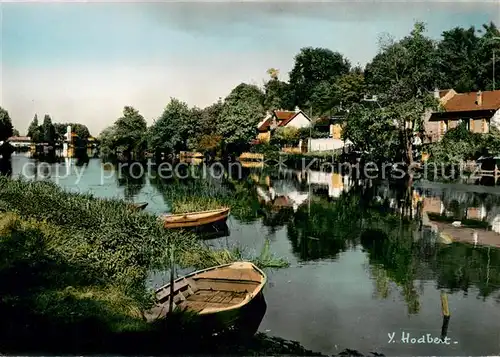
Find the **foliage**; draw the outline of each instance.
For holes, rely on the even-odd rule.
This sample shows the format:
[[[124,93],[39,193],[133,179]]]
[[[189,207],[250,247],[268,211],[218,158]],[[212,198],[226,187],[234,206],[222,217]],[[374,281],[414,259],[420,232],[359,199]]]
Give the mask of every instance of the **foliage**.
[[[260,89],[256,86],[243,83],[232,90],[225,100],[220,115],[218,123],[218,134],[222,136],[224,141],[225,150],[231,152],[237,147],[242,148],[246,146],[257,135],[257,125],[264,117],[264,109],[263,105],[264,99],[264,95]]]
[[[222,180],[223,183],[197,179],[201,177],[203,173],[199,171],[200,169],[193,166],[189,172],[182,174],[187,177],[183,179],[164,180],[155,175],[151,180],[152,184],[156,186],[161,193],[163,197],[170,205],[172,213],[180,213],[214,209],[220,208],[224,206],[231,207],[231,214],[241,221],[248,222],[255,220],[258,216],[259,203],[255,192],[250,189],[246,181],[240,182],[241,181]]]
[[[123,110],[123,116],[116,120],[113,126],[107,128],[99,135],[99,140],[101,144],[101,155],[117,155],[120,151],[126,160],[136,159],[141,157],[147,146],[147,123],[143,116],[134,108],[126,105]]]
[[[57,138],[55,128],[52,122],[50,115],[46,114],[45,114],[43,122],[41,127],[41,131],[43,136],[43,141],[48,144],[53,146]]]
[[[466,123],[462,123],[456,127],[450,130],[446,133],[440,142],[434,143],[429,146],[430,162],[435,162],[447,164],[458,164],[467,160],[473,160],[478,158],[485,153],[488,141],[494,145],[497,141],[493,140],[494,135],[489,135],[484,137],[480,134],[471,132],[466,128]]]
[[[299,134],[299,129],[294,127],[278,127],[273,133],[271,139],[271,144],[276,144],[281,146],[284,145],[297,145],[300,139]]]
[[[0,108],[0,141],[4,141],[13,135],[13,128],[11,119],[7,111],[1,107]]]
[[[331,87],[337,78],[349,72],[350,62],[339,53],[323,48],[317,48],[307,47],[301,49],[299,53],[295,56],[295,61],[294,66],[289,74],[290,78],[289,82],[293,89],[295,98],[295,104],[301,107],[310,107],[323,106],[324,104],[313,101],[311,98],[319,99],[328,96]]]
[[[27,135],[27,136],[31,137],[33,141],[35,141],[35,137],[38,135],[37,132],[39,126],[37,114],[35,114],[33,119],[28,128]]]
[[[436,63],[436,45],[434,41],[424,35],[426,28],[424,23],[416,22],[410,35],[397,42],[391,40],[381,43],[380,51],[367,66],[365,72],[365,78],[368,89],[371,93],[377,95],[382,106],[397,103],[402,103],[416,98],[421,99],[434,89],[435,81],[435,75],[433,71]]]
[[[20,137],[18,136],[20,136],[20,132],[16,129],[14,127],[12,136]]]
[[[494,23],[482,25],[482,31],[478,30],[473,26],[467,29],[460,27],[456,27],[442,33],[442,40],[438,43],[437,60],[438,84],[439,88],[452,88],[459,92],[467,92],[492,89],[493,68],[492,63],[492,54],[494,50],[500,51],[500,40],[493,40],[494,37],[500,36],[500,32]],[[500,83],[500,71],[496,73],[496,81]]]
[[[197,145],[197,150],[202,152],[205,153],[211,153],[213,154],[217,152],[217,151],[220,147],[222,141],[222,137],[219,135],[211,134],[213,135],[205,135],[199,138],[199,141]]]
[[[436,109],[437,104],[435,99],[429,94],[433,87],[435,79],[433,71],[436,59],[434,41],[424,36],[425,24],[417,22],[411,34],[398,42],[391,41],[381,44],[381,51],[366,68],[365,77],[369,91],[377,95],[380,108],[367,106],[363,108],[356,106],[349,115],[343,137],[352,141],[358,149],[367,153],[371,159],[381,161],[389,158],[394,162],[403,162],[409,165],[414,161],[413,154],[415,149],[413,140],[415,133],[423,130],[422,118],[427,109]]]
[[[161,116],[153,125],[149,131],[149,144],[150,148],[156,151],[167,151],[171,152],[175,151],[186,150],[188,146],[188,138],[193,137],[196,130],[196,126],[195,117],[186,103],[182,102],[175,98],[171,98],[170,102],[165,108]]]
[[[281,81],[276,78],[272,78],[265,83],[264,87],[265,93],[264,108],[267,110],[274,110],[279,109],[292,110],[294,107],[294,100],[293,93],[291,87],[288,83]]]
[[[86,125],[85,125],[78,123],[54,123],[54,125],[56,132],[57,136],[59,139],[63,139],[67,131],[67,127],[71,125],[71,130],[82,140],[86,140],[91,136],[89,130]]]

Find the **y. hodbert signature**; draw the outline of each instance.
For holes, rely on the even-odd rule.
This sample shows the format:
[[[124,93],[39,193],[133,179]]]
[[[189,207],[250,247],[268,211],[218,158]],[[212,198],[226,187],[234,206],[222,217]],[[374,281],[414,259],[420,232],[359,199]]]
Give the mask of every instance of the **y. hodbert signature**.
[[[408,344],[443,344],[447,345],[454,344],[458,344],[458,341],[453,341],[448,337],[443,338],[434,336],[431,333],[411,336],[410,333],[403,331],[399,340],[397,339],[396,332],[388,333],[389,340],[388,343],[394,343],[398,342]]]

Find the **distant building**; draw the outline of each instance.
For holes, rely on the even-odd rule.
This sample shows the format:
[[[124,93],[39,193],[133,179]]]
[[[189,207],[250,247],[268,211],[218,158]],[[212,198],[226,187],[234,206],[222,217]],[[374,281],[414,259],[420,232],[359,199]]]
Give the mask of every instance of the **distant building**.
[[[279,127],[294,127],[298,129],[308,127],[311,125],[311,120],[303,111],[296,107],[294,111],[275,110],[267,114],[267,115],[258,125],[258,132],[257,140],[260,142],[269,142],[271,137],[272,132]]]
[[[451,89],[446,90],[434,90],[434,97],[439,100],[443,110],[430,113],[424,122],[426,132],[428,139],[432,142],[440,141],[447,131],[456,127],[464,122],[468,130],[474,133],[489,133],[491,125],[500,129],[500,90],[490,91],[483,91],[464,93],[458,93]]]
[[[7,141],[14,147],[29,147],[33,144],[30,137],[26,136],[14,136],[7,139]]]

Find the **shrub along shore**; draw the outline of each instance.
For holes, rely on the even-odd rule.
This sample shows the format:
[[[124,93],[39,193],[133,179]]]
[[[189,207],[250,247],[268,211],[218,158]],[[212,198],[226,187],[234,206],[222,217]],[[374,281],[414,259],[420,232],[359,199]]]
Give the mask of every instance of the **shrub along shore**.
[[[129,336],[161,336],[143,320],[142,312],[153,304],[154,298],[152,291],[146,285],[148,274],[153,270],[168,269],[168,252],[171,247],[175,248],[176,265],[183,268],[199,269],[244,258],[240,251],[214,251],[203,245],[194,233],[175,230],[165,230],[154,215],[131,209],[125,201],[94,198],[91,194],[69,193],[53,183],[12,180],[0,176],[0,251],[3,258],[0,264],[0,312],[2,317],[0,345],[6,350],[31,351],[83,352],[88,350],[118,352],[113,348],[124,343],[128,346],[135,345],[136,353],[141,353],[141,345],[147,341],[142,337],[141,343]],[[273,258],[267,246],[261,256],[250,260],[261,266],[285,266],[285,262]],[[165,338],[155,341],[161,345]]]

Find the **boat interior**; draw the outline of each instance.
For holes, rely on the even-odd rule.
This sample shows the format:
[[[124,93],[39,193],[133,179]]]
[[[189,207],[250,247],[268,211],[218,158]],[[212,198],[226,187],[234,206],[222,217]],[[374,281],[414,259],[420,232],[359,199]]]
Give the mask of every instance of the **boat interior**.
[[[183,310],[185,309],[202,314],[209,311],[213,312],[217,310],[221,310],[235,306],[241,303],[262,284],[265,278],[249,264],[237,269],[230,266],[218,268],[202,272],[176,280],[174,284],[174,306]],[[169,305],[170,286],[166,285],[157,291],[157,297],[159,304],[151,311],[151,315],[155,315],[154,319],[164,317],[168,311]]]

